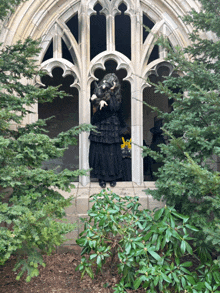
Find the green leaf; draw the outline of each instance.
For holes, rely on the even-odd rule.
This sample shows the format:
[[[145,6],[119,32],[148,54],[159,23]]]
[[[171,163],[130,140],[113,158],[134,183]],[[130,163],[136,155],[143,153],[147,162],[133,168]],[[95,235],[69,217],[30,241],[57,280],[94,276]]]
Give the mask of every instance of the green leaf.
[[[214,279],[216,283],[220,283],[220,272],[218,271],[214,271],[213,274]]]
[[[134,289],[137,290],[140,286],[141,282],[142,284],[142,279],[140,277],[136,279],[134,283]]]
[[[165,234],[166,240],[166,242],[169,242],[170,240],[171,235],[172,237],[172,233],[170,228],[169,227],[166,231],[166,236]]]
[[[150,255],[158,261],[161,261],[161,257],[159,256],[160,255],[156,253],[156,252],[149,249],[148,252],[150,254],[152,254]]]
[[[189,254],[193,254],[193,252],[192,248],[189,244],[189,243],[186,242],[186,249]]]
[[[159,278],[161,277],[157,276],[154,278],[154,286],[158,286],[157,285],[159,281]]]
[[[99,227],[101,227],[105,224],[106,220],[107,219],[103,217],[99,222]]]
[[[118,213],[118,210],[110,209],[108,209],[107,212],[111,213],[109,214],[114,214]]]
[[[91,256],[90,254],[90,258],[89,256],[90,260],[91,260],[97,257],[97,254],[92,254]]]
[[[206,281],[209,283],[213,282],[212,281],[212,274],[210,272],[206,274]]]
[[[129,254],[131,250],[131,243],[126,243],[125,248],[126,255],[127,254]]]
[[[186,285],[186,282],[185,277],[181,277],[181,282],[184,289]]]
[[[186,261],[188,262],[181,263],[180,267],[181,266],[188,267],[192,266],[192,262],[190,261]]]
[[[168,218],[170,218],[170,222],[171,228],[173,228],[174,230],[175,226],[175,222],[174,219],[170,213],[170,217]]]
[[[182,253],[184,254],[186,249],[186,241],[182,240],[180,248]]]
[[[195,285],[196,283],[193,277],[188,275],[185,276],[185,277],[191,285]]]
[[[86,267],[85,270],[91,279],[95,278],[94,277],[94,275],[91,268],[90,267]]]
[[[210,284],[208,284],[205,280],[205,287],[211,291],[212,291],[212,286],[211,288]]]
[[[100,266],[101,268],[101,256],[99,255],[98,254],[96,262],[99,268]]]
[[[204,289],[205,285],[204,282],[198,282],[195,286],[194,284],[194,288],[198,290]]]
[[[174,272],[172,273],[171,274],[176,283],[179,283],[180,281],[177,277],[176,273]]]
[[[156,243],[156,247],[155,249],[157,252],[160,248],[162,237],[162,236],[161,234],[158,238],[157,242]]]
[[[152,235],[154,233],[151,231],[149,232],[143,237],[144,241],[148,241]]]
[[[195,227],[191,225],[187,224],[185,226],[191,230],[196,232],[200,232],[198,231],[200,230]]]
[[[183,215],[176,212],[172,211],[172,214],[179,218],[183,220],[183,223],[186,223],[188,221],[189,217]]]
[[[163,279],[164,280],[169,283],[172,283],[172,281],[167,275],[162,272],[161,271],[161,275]]]
[[[162,209],[157,210],[154,215],[154,220],[157,221],[162,215],[164,211],[164,208],[160,208]]]

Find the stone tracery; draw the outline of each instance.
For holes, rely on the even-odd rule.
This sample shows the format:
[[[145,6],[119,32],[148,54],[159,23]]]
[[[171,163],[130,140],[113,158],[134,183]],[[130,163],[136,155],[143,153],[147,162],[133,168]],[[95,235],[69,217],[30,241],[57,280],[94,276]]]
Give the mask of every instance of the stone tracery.
[[[131,85],[131,117],[132,141],[139,145],[143,143],[142,131],[143,125],[142,105],[135,99],[142,100],[142,92],[147,83],[138,76],[146,78],[152,70],[155,70],[164,59],[167,53],[159,48],[159,58],[149,63],[149,58],[154,46],[155,39],[153,34],[148,34],[143,43],[143,14],[151,20],[154,24],[151,31],[155,34],[161,32],[168,36],[170,41],[173,46],[178,45],[183,46],[187,45],[189,41],[187,36],[191,27],[186,27],[180,20],[179,15],[183,15],[191,8],[187,0],[181,2],[177,0],[169,1],[169,5],[166,0],[149,1],[151,0],[128,0],[124,1],[118,0],[98,0],[66,1],[60,0],[52,1],[31,1],[31,0],[20,5],[15,14],[5,26],[3,30],[2,37],[5,44],[9,44],[13,43],[18,39],[23,39],[30,35],[33,38],[41,38],[42,51],[38,58],[40,67],[51,75],[54,68],[59,67],[63,69],[63,76],[74,75],[74,83],[70,86],[75,87],[79,90],[79,123],[90,123],[90,115],[89,100],[91,83],[96,79],[95,74],[95,69],[101,69],[105,70],[105,62],[109,60],[114,60],[117,64],[117,69],[125,69],[127,72],[125,79],[129,81]],[[89,29],[90,17],[97,14],[97,11],[93,9],[98,2],[102,7],[98,14],[106,16],[106,49],[97,55],[90,61],[90,50],[89,45],[90,33]],[[115,38],[115,17],[123,12],[118,8],[122,3],[126,5],[126,9],[124,15],[129,16],[131,29],[131,59],[120,52],[116,51]],[[132,149],[132,156],[136,158],[132,168],[133,172],[133,181],[139,184],[143,181],[143,167],[140,149],[136,145]],[[88,161],[87,157],[89,145],[88,140],[88,134],[83,133],[80,137],[80,160],[79,164],[80,168],[88,169]],[[76,14],[78,15],[79,32],[77,41],[66,23]],[[73,61],[72,62],[63,58],[62,49],[62,39],[70,53]],[[43,62],[42,61],[52,41],[53,43],[53,57]],[[88,176],[80,179],[82,184],[86,185],[89,180]],[[31,117],[26,122],[32,121],[37,119],[37,114],[36,117]],[[196,2],[191,1],[196,8],[197,10]],[[36,83],[40,84],[40,80],[36,79]]]

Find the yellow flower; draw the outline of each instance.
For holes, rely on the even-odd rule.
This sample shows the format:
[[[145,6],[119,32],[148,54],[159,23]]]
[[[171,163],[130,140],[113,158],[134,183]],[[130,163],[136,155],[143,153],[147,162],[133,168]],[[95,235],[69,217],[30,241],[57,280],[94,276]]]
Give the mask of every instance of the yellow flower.
[[[126,140],[126,142],[123,136],[122,138],[123,144],[121,144],[121,149],[126,148],[124,147],[129,147],[127,148],[131,149],[131,138],[130,140]]]

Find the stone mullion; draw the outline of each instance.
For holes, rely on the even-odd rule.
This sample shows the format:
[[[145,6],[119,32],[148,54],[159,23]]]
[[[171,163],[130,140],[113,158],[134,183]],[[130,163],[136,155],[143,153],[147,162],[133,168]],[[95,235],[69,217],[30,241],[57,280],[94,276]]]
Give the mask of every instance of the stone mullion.
[[[143,160],[141,152],[141,148],[139,146],[143,146],[143,109],[142,98],[141,86],[142,82],[141,78],[138,76],[141,76],[141,66],[140,62],[141,58],[141,38],[142,30],[140,18],[140,13],[138,12],[131,16],[131,43],[132,53],[131,57],[132,63],[135,72],[133,79],[133,83],[131,86],[131,117],[132,143],[133,141],[132,148],[132,181],[139,185],[143,183]]]
[[[55,27],[55,32],[56,32],[54,36],[53,37],[53,58],[58,59],[58,58],[62,58],[62,40],[59,34],[58,29],[58,25],[56,22]]]
[[[167,57],[167,52],[166,48],[164,48],[161,46],[159,46],[159,58],[164,59]],[[163,36],[166,36],[167,34],[167,27],[165,23],[164,22],[162,30]]]
[[[87,81],[88,79],[88,71],[90,59],[89,47],[90,41],[90,32],[89,28],[90,20],[89,15],[86,13],[87,9],[86,3],[82,2],[81,12],[79,15],[79,39],[81,59],[81,76],[79,98],[79,124],[85,123],[90,124],[90,105],[89,101],[90,91],[90,86]],[[89,169],[89,163],[88,159],[89,147],[88,133],[84,132],[79,135],[79,169]],[[89,176],[80,176],[79,181],[85,187],[90,181]]]
[[[107,47],[107,51],[114,51],[115,49],[115,22],[114,15],[110,14],[109,13],[106,17],[106,37]]]

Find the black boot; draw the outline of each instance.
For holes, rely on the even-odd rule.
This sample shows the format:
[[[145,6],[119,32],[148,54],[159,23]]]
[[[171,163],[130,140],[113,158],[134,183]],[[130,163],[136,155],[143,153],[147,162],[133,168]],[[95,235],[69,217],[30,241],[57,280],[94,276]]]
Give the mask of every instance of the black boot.
[[[99,184],[101,188],[105,188],[106,187],[106,183],[105,180],[101,180],[100,178],[99,183]]]
[[[115,187],[116,185],[116,181],[111,181],[110,184],[111,187]]]

